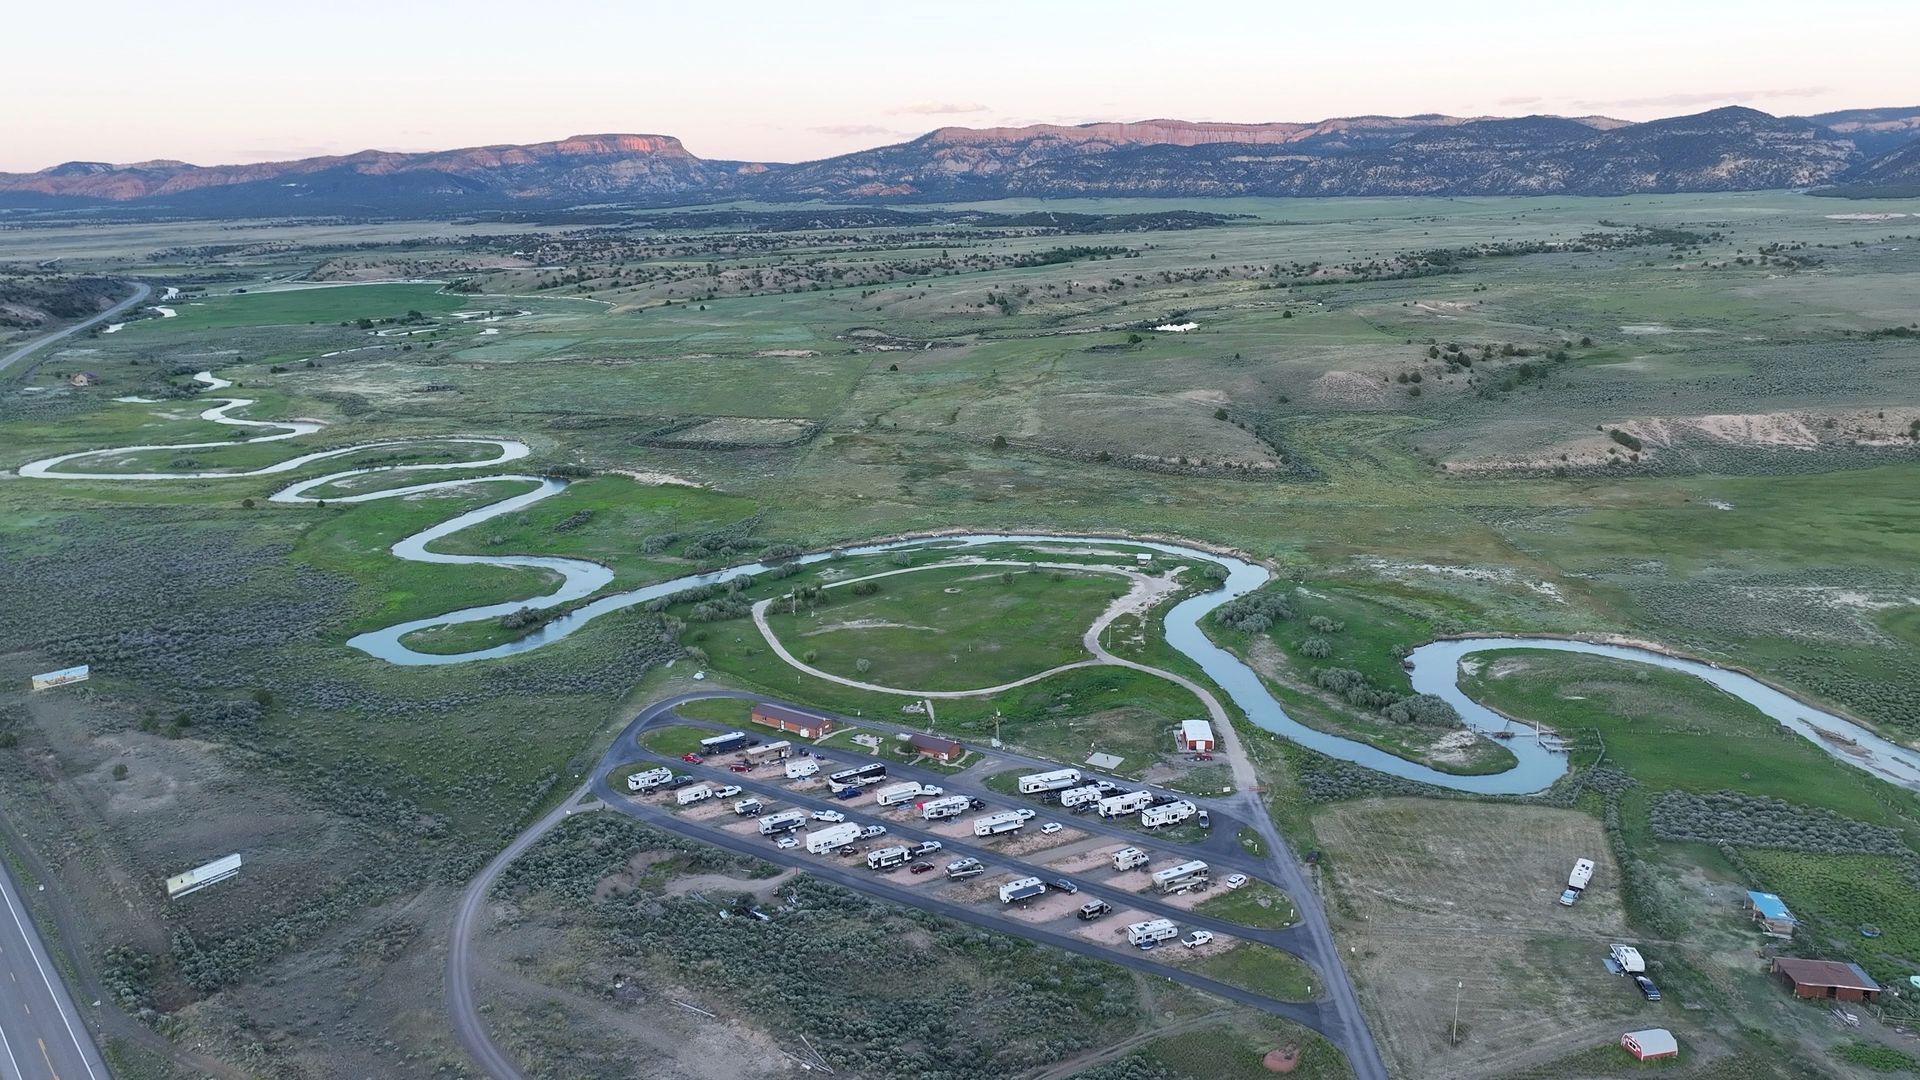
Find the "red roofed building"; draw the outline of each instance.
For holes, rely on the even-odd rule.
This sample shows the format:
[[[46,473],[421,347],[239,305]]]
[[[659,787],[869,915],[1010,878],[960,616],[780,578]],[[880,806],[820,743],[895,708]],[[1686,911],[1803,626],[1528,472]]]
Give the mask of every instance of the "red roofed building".
[[[1777,957],[1772,962],[1771,970],[1789,984],[1796,995],[1802,998],[1871,1003],[1877,1001],[1883,989],[1856,964],[1834,961]]]
[[[794,734],[805,739],[820,739],[836,729],[836,721],[824,716],[782,706],[765,703],[756,703],[751,712],[751,722]]]
[[[963,745],[952,740],[925,734],[914,734],[908,740],[909,746],[918,753],[945,763],[953,763],[964,757],[966,752]]]

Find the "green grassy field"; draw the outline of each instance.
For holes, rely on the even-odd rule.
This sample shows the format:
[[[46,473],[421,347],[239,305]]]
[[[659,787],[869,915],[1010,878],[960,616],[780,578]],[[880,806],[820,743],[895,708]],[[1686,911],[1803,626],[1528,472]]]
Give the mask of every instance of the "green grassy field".
[[[569,554],[606,563],[621,588],[751,559],[782,545],[815,550],[913,530],[959,527],[1163,535],[1234,547],[1276,566],[1296,615],[1263,633],[1280,691],[1315,665],[1347,667],[1400,690],[1395,648],[1458,630],[1626,633],[1743,666],[1904,738],[1920,733],[1920,529],[1912,528],[1920,355],[1908,341],[1847,335],[1911,322],[1920,248],[1889,222],[1833,219],[1834,203],[1784,192],[1617,199],[1229,200],[1197,207],[1250,215],[1216,228],[1082,237],[953,232],[712,232],[671,253],[613,231],[503,222],[157,223],[9,230],[0,239],[7,262],[171,279],[196,291],[168,318],[62,342],[24,384],[0,392],[0,465],[81,449],[245,436],[193,418],[207,402],[115,403],[114,396],[186,393],[191,372],[208,368],[241,382],[250,418],[311,417],[328,425],[315,437],[189,455],[223,468],[375,439],[461,434],[519,438],[534,451],[515,471],[563,470],[578,481],[563,495],[440,542],[441,551]],[[508,484],[320,510],[263,505],[276,488],[343,463],[250,480],[0,482],[0,650],[24,672],[91,660],[100,672],[82,714],[4,713],[36,769],[0,793],[0,808],[40,838],[91,837],[78,887],[172,873],[182,851],[228,850],[205,822],[273,821],[225,793],[298,803],[299,841],[270,835],[233,900],[174,907],[103,894],[102,908],[136,921],[88,947],[139,942],[170,975],[166,1012],[264,979],[319,1011],[349,1008],[314,970],[389,972],[411,1001],[438,991],[409,967],[331,948],[387,934],[384,914],[456,885],[579,776],[622,719],[695,668],[730,686],[894,721],[908,698],[829,685],[782,664],[743,617],[696,619],[694,602],[609,616],[542,650],[480,665],[399,669],[341,648],[353,632],[546,591],[540,573],[405,564],[387,553],[396,539],[512,490]],[[1667,900],[1698,878],[1731,887],[1739,871],[1708,844],[1653,841],[1648,806],[1663,793],[1741,789],[1915,833],[1912,801],[1682,683],[1545,667],[1484,684],[1491,701],[1606,734],[1609,760],[1641,780],[1620,802],[1622,845],[1643,853]],[[1179,687],[1140,673],[1092,668],[992,697],[936,704],[937,728],[1073,763],[1104,749],[1138,777],[1168,756],[1167,730],[1200,706]],[[1065,658],[1115,581],[1029,577],[999,595],[1012,609],[956,611],[946,633],[854,629],[785,638],[835,664],[871,659],[874,680],[1024,674]],[[1682,257],[1668,245],[1462,260],[1460,273],[1386,280],[1294,272],[1434,249],[1579,237],[1605,221],[1722,234]],[[1892,906],[1892,871],[1796,854],[1766,864],[1792,902],[1826,926],[1856,918],[1837,882],[1856,871]],[[531,269],[470,274],[470,296],[416,283],[262,292],[270,280],[342,269],[432,277],[532,246],[580,280]],[[319,1054],[351,1041],[416,1043],[417,1032],[374,1024],[338,1037],[271,1014],[235,1021],[195,1009],[211,1047],[244,1039]],[[1311,840],[1310,757],[1254,742],[1275,813]],[[1124,247],[1129,257],[948,273],[940,259],[1030,253],[1084,242]],[[198,792],[191,818],[95,782],[118,754],[165,792]],[[887,621],[918,625],[953,593],[904,591],[913,574],[868,599]],[[749,600],[891,564],[850,558],[751,586]],[[1117,628],[1120,654],[1190,674],[1149,623]],[[1419,758],[1433,745],[1329,710],[1318,720]],[[457,649],[507,638],[495,624],[419,634],[420,648]],[[1167,201],[1045,203],[1044,209],[1163,210]],[[1804,264],[1740,264],[1763,245],[1786,245]],[[1606,455],[1612,427],[1639,431],[1644,453]],[[532,313],[483,325],[449,317],[481,308]],[[1207,1050],[1218,1075],[1238,1075],[1244,1054]],[[1200,326],[1177,336],[1145,329],[1177,315]],[[357,321],[433,333],[378,339]]]
[[[1079,638],[1116,595],[1125,593],[1125,581],[1110,575],[1051,570],[966,566],[923,570],[828,589],[819,608],[805,613],[769,609],[768,624],[792,653],[821,670],[861,681],[910,689],[947,690],[985,688],[1009,682],[1089,656]],[[857,595],[863,585],[878,588],[873,595]]]
[[[1311,969],[1289,954],[1265,945],[1251,942],[1241,942],[1221,950],[1217,945],[1200,946],[1201,957],[1189,966],[1194,970],[1226,983],[1280,1000],[1310,1000],[1316,977]]]
[[[1898,826],[1916,817],[1916,796],[1842,763],[1745,703],[1689,675],[1611,658],[1512,650],[1477,653],[1478,671],[1462,678],[1462,686],[1474,698],[1509,715],[1545,723],[1575,740],[1592,731],[1605,743],[1607,763],[1626,770],[1648,788],[1704,792],[1737,790],[1830,809],[1856,819]]]
[[[1202,901],[1195,910],[1207,915],[1258,928],[1283,928],[1297,922],[1297,912],[1285,893],[1266,882],[1254,880],[1236,890],[1222,890]]]
[[[641,743],[654,752],[677,757],[687,753],[700,751],[700,740],[715,734],[706,729],[680,725],[667,725],[648,730],[641,737]]]

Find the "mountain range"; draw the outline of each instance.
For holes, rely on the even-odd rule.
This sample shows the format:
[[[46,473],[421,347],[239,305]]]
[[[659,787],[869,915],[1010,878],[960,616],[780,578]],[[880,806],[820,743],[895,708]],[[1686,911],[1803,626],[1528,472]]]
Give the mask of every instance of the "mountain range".
[[[900,202],[1091,196],[1609,195],[1821,187],[1858,195],[1910,194],[1920,180],[1920,107],[1851,110],[1806,117],[1780,117],[1733,106],[1697,114],[1635,123],[1603,117],[1352,117],[1309,123],[1209,123],[1168,120],[995,128],[944,127],[910,141],[799,164],[713,160],[697,157],[671,135],[589,134],[552,142],[415,153],[377,152],[213,167],[166,160],[124,164],[71,162],[33,173],[0,173],[0,209],[115,207],[193,216],[307,213],[389,215],[611,204],[661,206],[735,199]]]

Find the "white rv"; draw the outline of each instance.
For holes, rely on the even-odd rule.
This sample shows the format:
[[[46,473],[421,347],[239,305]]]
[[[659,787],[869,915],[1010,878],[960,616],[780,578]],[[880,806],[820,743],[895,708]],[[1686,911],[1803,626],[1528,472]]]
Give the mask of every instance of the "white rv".
[[[806,838],[806,849],[813,854],[824,854],[856,842],[860,839],[861,826],[850,822],[832,825],[826,828],[808,832]]]
[[[1018,791],[1022,794],[1033,794],[1064,789],[1078,785],[1081,780],[1080,771],[1073,769],[1061,769],[1042,773],[1023,775],[1018,780]]]
[[[1145,808],[1141,813],[1141,822],[1144,827],[1153,828],[1179,823],[1193,817],[1197,812],[1197,806],[1190,801],[1179,800],[1169,803]]]
[[[802,827],[806,824],[808,817],[805,811],[794,809],[762,817],[758,823],[759,832],[763,835],[771,835],[789,832]]]
[[[1060,806],[1066,809],[1070,809],[1095,803],[1100,799],[1103,789],[1097,785],[1087,785],[1062,791],[1060,797]]]
[[[1096,805],[1098,816],[1105,818],[1116,818],[1142,811],[1153,803],[1154,797],[1151,792],[1143,791],[1117,793],[1101,798]]]
[[[671,769],[659,767],[629,776],[627,782],[629,792],[643,792],[650,791],[670,781],[672,777]]]
[[[1193,860],[1155,872],[1151,876],[1152,883],[1160,893],[1172,893],[1183,892],[1209,881],[1210,868],[1204,861]]]
[[[920,809],[924,820],[935,820],[959,815],[971,808],[971,799],[966,796],[950,796],[925,803]]]
[[[1002,903],[1007,904],[1041,895],[1047,890],[1042,880],[1036,877],[1025,877],[1008,882],[999,888],[999,896]]]
[[[1582,858],[1577,860],[1568,880],[1568,885],[1559,898],[1559,903],[1564,906],[1573,906],[1590,883],[1595,869],[1595,864],[1589,859]]]
[[[1154,943],[1177,937],[1179,932],[1176,924],[1169,919],[1156,919],[1128,925],[1126,929],[1129,942],[1137,947],[1148,946]]]
[[[943,788],[914,782],[907,782],[887,786],[876,793],[876,803],[881,806],[892,806],[911,801],[917,798],[944,795]]]
[[[1033,815],[1034,811],[1027,809],[1000,812],[975,818],[973,824],[973,834],[980,837],[999,835],[1020,830]]]

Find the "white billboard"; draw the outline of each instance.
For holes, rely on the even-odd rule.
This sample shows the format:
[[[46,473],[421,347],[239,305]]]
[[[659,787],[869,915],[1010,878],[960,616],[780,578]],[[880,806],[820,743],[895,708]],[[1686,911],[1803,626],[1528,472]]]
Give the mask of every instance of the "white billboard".
[[[87,680],[90,676],[90,668],[87,664],[31,676],[31,686],[33,690],[42,690]]]
[[[236,853],[167,879],[166,888],[170,899],[178,898],[234,876],[239,872],[243,862],[242,857]]]

